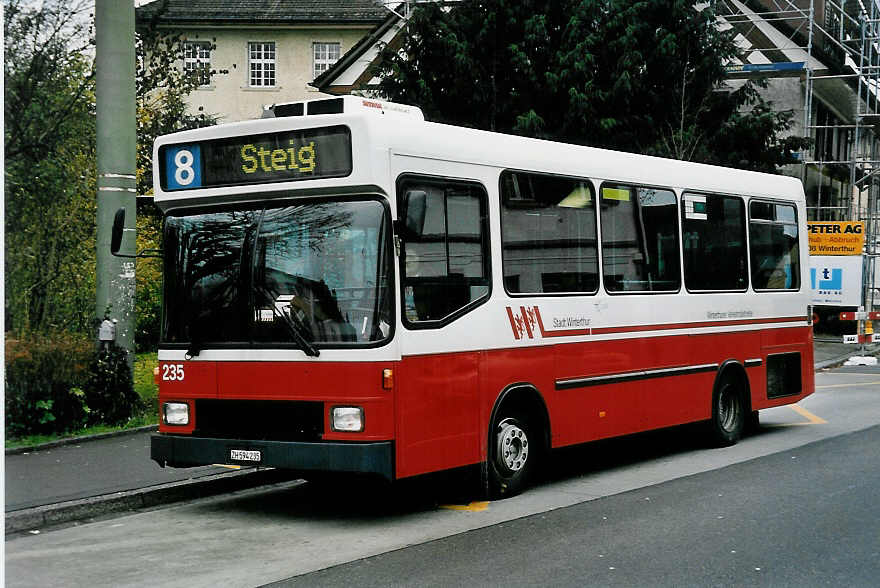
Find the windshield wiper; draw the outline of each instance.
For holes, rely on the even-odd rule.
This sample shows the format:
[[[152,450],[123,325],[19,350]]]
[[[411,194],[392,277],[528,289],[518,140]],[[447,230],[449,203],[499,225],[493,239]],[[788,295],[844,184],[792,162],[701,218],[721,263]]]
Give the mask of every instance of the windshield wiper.
[[[193,339],[190,343],[189,348],[185,354],[185,358],[188,360],[199,355],[201,350],[201,343]]]
[[[280,318],[303,351],[308,355],[314,357],[319,357],[320,351],[301,333],[307,329],[298,317],[292,313],[288,314],[280,310],[276,307],[275,302],[270,293],[262,287],[255,286],[253,290],[261,295],[261,296],[270,307],[274,315]]]
[[[313,357],[318,357],[321,352],[302,334],[309,331],[299,318],[291,312],[285,313],[276,307],[275,300],[269,292],[263,287],[254,283],[257,258],[257,244],[266,210],[264,207],[260,214],[254,233],[253,247],[250,253],[250,270],[248,278],[251,292],[257,292],[270,307],[274,316],[280,317],[292,336],[306,354]],[[243,258],[247,240],[247,230],[242,245]]]

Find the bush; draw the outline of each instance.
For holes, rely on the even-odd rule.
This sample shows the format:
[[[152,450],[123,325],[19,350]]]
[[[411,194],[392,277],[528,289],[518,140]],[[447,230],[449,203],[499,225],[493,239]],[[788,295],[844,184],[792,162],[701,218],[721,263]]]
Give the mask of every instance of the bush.
[[[127,352],[115,345],[105,349],[101,349],[94,353],[89,364],[88,377],[85,388],[85,396],[90,411],[89,424],[121,424],[130,419],[140,404],[140,398],[134,389],[132,373],[127,361]]]
[[[88,418],[88,409],[82,389],[87,379],[89,362],[94,353],[93,344],[88,338],[67,333],[53,333],[44,335],[30,335],[20,339],[8,339],[5,346],[6,358],[6,387],[5,396],[6,424],[5,428],[7,438],[36,434],[56,434],[84,426]]]
[[[116,346],[103,350],[96,350],[94,341],[87,337],[68,333],[51,333],[6,340],[6,391],[5,398],[6,420],[5,427],[7,439],[30,435],[54,435],[76,431],[88,425],[101,424],[120,424],[130,419],[141,404],[138,396],[134,391],[131,372],[126,361],[126,352]]]

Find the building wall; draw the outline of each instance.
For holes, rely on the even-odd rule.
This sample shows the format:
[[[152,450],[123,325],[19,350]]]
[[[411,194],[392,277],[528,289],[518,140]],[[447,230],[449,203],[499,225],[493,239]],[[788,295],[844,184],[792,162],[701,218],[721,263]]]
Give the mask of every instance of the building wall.
[[[767,88],[760,90],[763,98],[772,102],[776,111],[792,111],[794,123],[790,130],[790,134],[804,136],[804,121],[805,91],[803,81],[798,77],[790,77],[788,78],[773,78],[768,80]]]
[[[201,28],[184,31],[185,39],[193,41],[210,41],[216,45],[211,56],[211,70],[229,72],[214,75],[210,86],[194,90],[188,99],[192,111],[218,116],[218,122],[231,122],[261,117],[263,105],[321,97],[325,95],[307,85],[313,80],[313,42],[339,42],[342,55],[372,29],[368,26],[327,27],[257,28],[230,30]],[[274,41],[276,45],[276,86],[271,88],[251,88],[248,84],[248,45],[251,41],[260,42]]]

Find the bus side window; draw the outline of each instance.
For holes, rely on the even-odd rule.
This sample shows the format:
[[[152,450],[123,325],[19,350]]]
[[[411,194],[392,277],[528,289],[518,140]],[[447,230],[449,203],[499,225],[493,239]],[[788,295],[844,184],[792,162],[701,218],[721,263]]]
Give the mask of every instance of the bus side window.
[[[407,193],[425,193],[424,222],[420,234],[409,231],[403,236],[401,252],[403,284],[403,308],[404,322],[409,325],[436,326],[465,308],[489,296],[488,231],[486,227],[487,195],[480,185],[458,182],[408,178],[401,181],[399,193],[403,199]]]
[[[751,257],[751,273],[753,288],[757,290],[796,290],[800,288],[798,227],[795,207],[791,205],[754,201],[750,205],[749,237]]]
[[[603,183],[601,187],[600,208],[603,272],[606,291],[621,292],[678,291],[681,283],[679,258],[677,201],[674,192],[665,189],[609,183]]]
[[[745,206],[742,198],[731,196],[685,192],[682,198],[681,220],[682,224],[685,286],[691,291],[744,291],[748,286]]]
[[[504,171],[500,176],[502,256],[505,287],[510,294],[594,293],[598,290],[599,280],[595,197],[590,183],[584,179],[515,171]]]

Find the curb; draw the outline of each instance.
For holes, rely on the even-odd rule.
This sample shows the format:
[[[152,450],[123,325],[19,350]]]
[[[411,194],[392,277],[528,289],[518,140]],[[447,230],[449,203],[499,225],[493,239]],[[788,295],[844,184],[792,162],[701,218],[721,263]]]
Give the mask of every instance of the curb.
[[[77,444],[84,442],[92,441],[159,430],[157,424],[122,430],[60,439],[44,443],[5,449],[5,455],[16,455],[50,449],[63,446]]]
[[[821,370],[833,367],[837,367],[842,365],[853,354],[849,354],[830,359],[817,362],[814,362],[814,370]]]
[[[272,469],[253,469],[234,472],[225,472],[193,480],[169,483],[151,487],[24,509],[5,513],[5,534],[8,535],[25,531],[43,529],[71,522],[178,502],[248,489],[259,486],[279,483],[298,479],[290,472]]]

